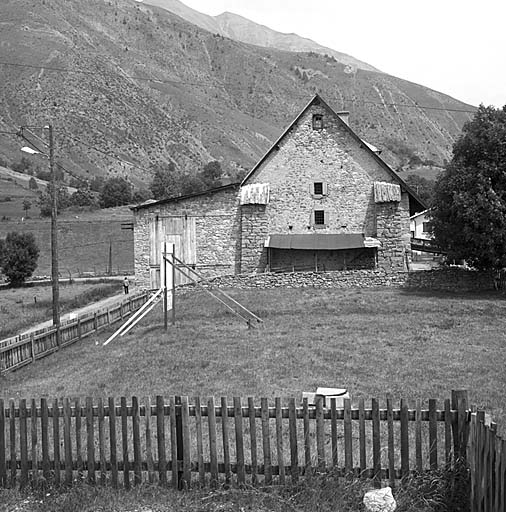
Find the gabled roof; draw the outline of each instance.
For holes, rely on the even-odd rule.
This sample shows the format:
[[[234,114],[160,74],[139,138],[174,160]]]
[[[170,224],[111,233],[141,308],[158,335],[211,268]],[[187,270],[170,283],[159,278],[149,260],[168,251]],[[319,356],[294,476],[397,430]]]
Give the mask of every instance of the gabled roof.
[[[364,149],[398,182],[402,190],[406,191],[410,197],[410,213],[414,213],[420,210],[424,210],[428,207],[418,196],[387,163],[383,161],[376,151],[374,151],[373,146],[367,143],[360,138],[338,114],[348,114],[348,112],[335,112],[317,93],[280,136],[246,176],[242,182],[241,186],[245,185],[271,154],[273,151],[277,150],[279,145],[310,107],[314,105],[321,105],[334,116],[341,125],[357,142]]]
[[[135,212],[141,209],[149,208],[154,206],[176,202],[199,196],[210,195],[221,192],[226,190],[238,188],[240,184],[238,183],[232,183],[219,187],[207,190],[200,192],[167,198],[156,201],[148,201],[144,203],[131,207],[130,209]]]

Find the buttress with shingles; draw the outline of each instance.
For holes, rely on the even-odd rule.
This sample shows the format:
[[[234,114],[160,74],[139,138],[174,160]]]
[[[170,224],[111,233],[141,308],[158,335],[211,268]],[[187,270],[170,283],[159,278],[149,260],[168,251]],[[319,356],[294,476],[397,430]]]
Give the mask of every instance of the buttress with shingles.
[[[334,270],[380,268],[393,272],[405,270],[410,261],[410,214],[426,209],[422,202],[394,171],[382,160],[377,149],[360,138],[349,126],[348,113],[335,111],[317,94],[285,130],[240,184],[232,184],[204,192],[146,203],[134,207],[135,270],[137,282],[158,289],[161,248],[164,242],[174,244],[178,257],[207,276],[272,271]]]

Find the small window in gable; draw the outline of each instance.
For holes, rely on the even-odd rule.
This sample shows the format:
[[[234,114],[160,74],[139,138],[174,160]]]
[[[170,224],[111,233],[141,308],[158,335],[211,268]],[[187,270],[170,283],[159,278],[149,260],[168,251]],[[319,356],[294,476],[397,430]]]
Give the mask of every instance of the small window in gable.
[[[327,183],[317,181],[319,182],[314,182],[310,183],[309,190],[310,194],[315,198],[319,199],[328,194]]]
[[[319,130],[323,129],[323,115],[321,114],[313,114],[312,121],[312,126],[314,130]]]
[[[314,213],[314,224],[318,226],[322,226],[325,225],[325,211],[323,210],[315,210]]]

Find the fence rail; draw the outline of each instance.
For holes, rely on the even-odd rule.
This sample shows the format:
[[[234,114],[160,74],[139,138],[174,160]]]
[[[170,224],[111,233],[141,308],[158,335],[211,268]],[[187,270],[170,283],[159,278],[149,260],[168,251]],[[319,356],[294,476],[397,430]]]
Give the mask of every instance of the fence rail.
[[[56,330],[53,326],[43,329],[8,338],[0,341],[0,373],[14,370],[31,363],[58,350]],[[149,297],[149,292],[143,292],[138,294],[129,296],[120,303],[65,321],[60,327],[61,343],[60,347],[62,348],[72,344],[78,340],[114,323],[122,320],[143,305]]]
[[[478,411],[471,415],[470,431],[469,460],[471,479],[471,512],[503,512],[506,508],[506,440],[497,434],[497,425],[493,422],[488,425],[485,424],[485,411]]]
[[[141,403],[134,396],[128,404],[125,396],[118,399],[54,400],[50,403],[45,399],[4,403],[0,399],[0,484],[6,486],[25,485],[42,477],[47,481],[70,484],[76,480],[85,479],[89,482],[128,487],[146,481],[182,487],[219,483],[284,484],[289,480],[295,482],[308,473],[330,470],[342,476],[352,475],[372,478],[378,487],[383,480],[391,483],[413,472],[452,464],[452,453],[461,449],[455,444],[463,424],[459,422],[461,407],[451,408],[450,400],[445,400],[443,409],[438,410],[436,400],[429,400],[427,409],[422,409],[420,400],[412,410],[404,399],[397,408],[390,397],[386,401],[386,408],[380,408],[380,401],[372,398],[370,408],[362,398],[355,409],[347,399],[342,409],[337,409],[334,398],[326,408],[320,399],[315,407],[308,405],[306,398],[300,406],[293,398],[284,401],[277,397],[270,405],[267,398],[252,399],[233,398],[232,403],[223,396],[217,403],[214,398],[170,397],[167,401],[159,395],[153,402],[148,398]]]

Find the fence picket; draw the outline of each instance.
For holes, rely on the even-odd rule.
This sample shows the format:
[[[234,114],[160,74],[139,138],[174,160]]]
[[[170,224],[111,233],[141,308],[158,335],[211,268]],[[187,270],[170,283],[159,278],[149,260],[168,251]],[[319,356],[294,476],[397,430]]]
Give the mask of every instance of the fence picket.
[[[82,481],[84,474],[84,467],[82,455],[82,434],[81,430],[82,422],[82,414],[80,402],[80,398],[76,398],[74,403],[75,409],[75,424],[76,446],[76,459],[78,479],[80,481]]]
[[[181,399],[182,437],[183,447],[183,477],[182,488],[189,488],[191,485],[191,455],[190,451],[191,443],[190,433],[189,416],[189,401],[187,396],[183,396]]]
[[[202,422],[202,417],[201,400],[198,396],[194,398],[195,404],[195,412],[196,434],[197,458],[197,463],[199,475],[199,482],[201,487],[203,487],[205,483],[205,471],[204,464],[203,445]]]
[[[447,466],[451,463],[452,446],[451,417],[451,404],[449,399],[444,399],[444,413],[445,423],[444,427],[445,435],[445,462]]]
[[[299,473],[298,462],[297,434],[297,423],[295,402],[295,398],[289,398],[289,431],[290,453],[290,459],[291,463],[290,468],[290,473],[292,484],[298,482]]]
[[[371,402],[372,428],[373,459],[373,480],[376,487],[381,487],[381,461],[380,430],[380,426],[379,403],[377,399],[373,398]]]
[[[387,419],[388,439],[387,443],[388,449],[388,466],[389,482],[391,487],[394,488],[395,484],[395,464],[394,441],[394,431],[393,410],[393,406],[392,399],[389,395],[386,402],[387,408]]]
[[[108,400],[109,424],[110,455],[111,475],[111,479],[113,488],[118,488],[118,474],[117,451],[116,421],[116,411],[115,400],[113,397],[109,397]]]
[[[223,451],[224,463],[225,483],[229,484],[231,480],[230,452],[229,437],[227,405],[227,397],[221,397],[221,417],[222,433]]]
[[[94,431],[93,408],[93,402],[91,397],[86,397],[85,404],[86,423],[87,441],[87,479],[89,484],[94,484],[96,479],[95,476],[95,436]]]
[[[332,461],[332,466],[337,469],[338,466],[338,455],[337,432],[337,415],[336,398],[331,398],[331,441],[332,453],[331,457]]]
[[[157,431],[157,451],[158,461],[159,483],[164,486],[167,484],[166,463],[165,440],[164,413],[164,400],[162,396],[157,396],[156,399]],[[170,407],[171,415],[174,409],[172,401]]]
[[[367,466],[366,451],[366,439],[365,416],[365,403],[363,398],[359,398],[359,446],[360,468],[360,474],[363,475],[366,470]]]
[[[267,398],[261,398],[261,412],[262,434],[263,449],[264,471],[264,483],[269,486],[272,482],[271,452],[270,445],[270,438],[269,415],[268,405]]]
[[[353,433],[352,430],[351,407],[351,399],[344,399],[344,434],[345,456],[345,474],[350,475],[353,470],[353,452],[352,437]]]
[[[100,478],[100,484],[105,486],[106,480],[106,463],[105,440],[105,417],[103,400],[100,396],[98,399],[98,424],[99,446],[99,456]]]
[[[31,402],[30,412],[31,422],[31,468],[32,482],[38,482],[38,440],[37,417],[37,409],[35,399],[32,399]]]
[[[437,448],[437,433],[436,410],[436,399],[429,399],[429,461],[431,469],[437,469],[438,465]]]
[[[67,398],[65,398],[63,404],[63,429],[64,447],[65,481],[66,485],[71,485],[73,480],[72,463],[71,429],[71,411],[70,400]]]
[[[150,397],[146,397],[144,403],[145,401],[145,437],[146,455],[146,459],[148,475],[148,483],[153,484],[155,479],[154,476],[154,468],[152,448],[151,423],[151,401]]]
[[[172,486],[177,489],[179,484],[179,472],[178,459],[177,438],[176,397],[174,396],[169,397],[170,433],[171,459],[171,474]],[[161,413],[163,416],[163,408]]]
[[[275,401],[275,418],[276,428],[275,426],[276,434],[276,447],[278,468],[279,482],[282,486],[286,483],[285,474],[283,438],[282,417],[281,398],[276,396]]]
[[[122,437],[122,446],[123,468],[123,484],[126,490],[130,490],[130,471],[128,437],[128,414],[126,397],[121,397],[120,400],[121,427]]]
[[[218,472],[216,431],[216,427],[215,404],[214,397],[210,397],[208,400],[208,423],[209,439],[210,461],[211,487],[215,488],[218,484]]]
[[[6,457],[5,428],[5,407],[4,400],[0,397],[0,486],[5,487],[7,484],[7,472]]]
[[[416,422],[415,427],[415,466],[418,473],[421,473],[423,468],[422,449],[422,416],[421,401],[419,398],[416,402],[415,419]]]
[[[19,403],[19,419],[20,449],[21,467],[20,484],[20,488],[23,489],[28,483],[28,445],[27,422],[27,414],[26,399],[21,399]]]
[[[15,487],[16,484],[17,468],[16,437],[15,409],[15,404],[14,399],[10,399],[9,406],[9,419],[10,441],[10,483],[11,487]]]
[[[400,404],[400,425],[401,433],[400,431],[401,445],[401,475],[403,478],[408,475],[409,471],[409,441],[408,418],[408,407],[406,399],[401,399]]]
[[[134,485],[138,485],[142,483],[142,467],[141,454],[140,431],[140,416],[138,399],[135,395],[132,398],[132,420],[133,442],[134,468]]]
[[[311,454],[310,431],[309,410],[308,399],[304,397],[303,402],[303,420],[304,442],[304,451],[305,469],[305,473],[310,473],[311,469]]]
[[[253,397],[248,397],[248,413],[250,436],[251,465],[251,481],[254,486],[258,481],[258,469],[257,446],[256,426],[254,400]]]
[[[60,448],[60,440],[59,417],[59,411],[58,400],[54,398],[52,407],[53,425],[53,444],[54,466],[54,476],[55,484],[58,485],[60,484],[60,473],[61,469]]]
[[[325,468],[325,434],[324,427],[323,398],[319,397],[316,401],[316,433],[317,455],[317,466],[319,471],[323,471]]]
[[[48,481],[50,476],[49,446],[48,432],[49,424],[49,414],[47,400],[46,398],[41,398],[40,402],[41,408],[41,437],[42,459],[42,474],[45,480]]]
[[[245,466],[244,453],[243,430],[243,426],[242,405],[240,397],[233,397],[234,409],[234,422],[235,428],[236,450],[237,472],[237,480],[240,485],[245,484]]]

